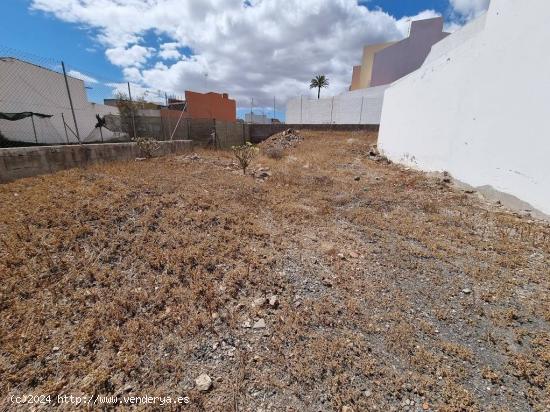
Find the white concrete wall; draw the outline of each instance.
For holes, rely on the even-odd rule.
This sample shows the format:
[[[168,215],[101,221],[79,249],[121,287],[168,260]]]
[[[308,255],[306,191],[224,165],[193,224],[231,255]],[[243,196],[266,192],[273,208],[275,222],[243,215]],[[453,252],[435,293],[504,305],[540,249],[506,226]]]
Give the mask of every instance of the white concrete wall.
[[[66,121],[74,131],[74,123],[71,112],[64,79],[62,74],[31,64],[14,59],[2,58],[0,62],[0,111],[12,113],[30,111],[54,116],[49,119],[34,118],[39,143],[66,143],[66,137],[61,115],[62,112]],[[93,129],[96,123],[95,114],[105,115],[109,113],[118,114],[118,108],[89,103],[83,81],[79,79],[68,77],[69,85],[81,138],[84,141],[94,140],[94,134],[99,141],[99,132]],[[0,119],[0,132],[8,139],[19,141],[34,141],[31,118],[13,122]],[[113,134],[107,130],[103,130],[104,139],[108,140]],[[76,138],[69,132],[69,142],[77,142]]]
[[[538,0],[492,0],[483,29],[477,28],[472,36],[463,36],[467,41],[453,42],[452,37],[441,43],[440,47],[447,45],[447,50],[440,49],[417,71],[395,83],[386,92],[378,145],[390,159],[425,170],[450,172],[455,178],[474,186],[490,185],[498,190],[520,198],[546,214],[550,214],[550,128],[548,120],[550,113],[550,55],[548,51],[550,2]]]
[[[327,98],[315,99],[300,97],[291,100],[287,103],[286,114],[286,123],[293,124],[379,124],[384,96],[384,92],[388,86],[381,86],[370,88],[362,89]]]

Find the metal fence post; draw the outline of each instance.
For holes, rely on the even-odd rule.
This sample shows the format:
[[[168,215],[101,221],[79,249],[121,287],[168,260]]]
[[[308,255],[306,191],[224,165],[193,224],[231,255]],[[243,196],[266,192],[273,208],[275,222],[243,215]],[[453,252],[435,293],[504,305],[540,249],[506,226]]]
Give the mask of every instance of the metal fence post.
[[[332,97],[331,104],[331,108],[330,123],[332,126],[333,122],[333,113],[334,101],[334,97]]]
[[[68,95],[71,110],[73,119],[74,121],[77,140],[81,143],[79,131],[76,118],[73,104],[66,72],[65,66],[63,61],[61,61],[64,78]]]
[[[34,116],[31,112],[31,120],[33,128],[34,135],[35,139],[35,142],[38,144],[37,134],[36,131],[34,119]]]
[[[133,137],[136,138],[137,138],[136,134],[135,117],[134,109],[133,104],[131,93],[130,84],[131,83],[127,82],[129,95],[130,105],[130,107],[132,115],[133,133]]]
[[[61,115],[64,127],[65,134],[67,142],[67,144],[69,144],[69,140],[68,136],[67,127],[65,121],[63,112],[62,111]]]

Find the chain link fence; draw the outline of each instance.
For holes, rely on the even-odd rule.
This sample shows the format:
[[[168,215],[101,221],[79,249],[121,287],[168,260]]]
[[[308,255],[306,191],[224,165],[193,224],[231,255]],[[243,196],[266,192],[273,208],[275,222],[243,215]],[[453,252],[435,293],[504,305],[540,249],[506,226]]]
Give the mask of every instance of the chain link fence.
[[[186,111],[185,99],[167,91],[147,89],[138,84],[105,78],[101,75],[81,70],[67,62],[38,56],[0,45],[0,147],[42,145],[77,144],[130,141],[136,137],[147,137],[159,140],[173,140],[178,139],[193,140],[199,145],[223,148],[242,143],[248,139],[248,126],[240,122],[227,122],[211,119],[191,119]]]

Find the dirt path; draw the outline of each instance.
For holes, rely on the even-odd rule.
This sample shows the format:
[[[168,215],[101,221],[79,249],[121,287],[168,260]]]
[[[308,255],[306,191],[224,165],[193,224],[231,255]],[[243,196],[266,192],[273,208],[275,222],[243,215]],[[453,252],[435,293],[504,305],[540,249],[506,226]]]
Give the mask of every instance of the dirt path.
[[[266,180],[241,175],[229,153],[201,151],[196,155],[99,166],[28,179],[0,186],[1,351],[0,356],[1,407],[15,409],[8,399],[12,394],[84,394],[189,397],[191,402],[181,410],[293,411],[435,410],[444,411],[542,411],[550,405],[550,229],[548,225],[501,210],[434,178],[374,159],[368,152],[375,135],[303,132],[304,140],[279,160],[259,156],[252,169],[270,168]],[[210,390],[202,393],[194,380],[204,372],[213,380]],[[156,404],[159,410],[178,408]],[[60,409],[75,409],[65,403]]]

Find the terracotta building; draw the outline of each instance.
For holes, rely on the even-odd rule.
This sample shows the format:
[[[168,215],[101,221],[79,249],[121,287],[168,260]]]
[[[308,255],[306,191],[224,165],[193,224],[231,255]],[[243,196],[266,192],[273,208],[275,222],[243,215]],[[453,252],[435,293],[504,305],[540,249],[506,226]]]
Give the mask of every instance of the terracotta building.
[[[188,113],[188,117],[194,119],[213,119],[234,122],[236,121],[236,101],[228,98],[228,94],[226,93],[221,94],[212,92],[204,93],[205,94],[189,91],[185,91],[185,96],[186,100],[185,111]]]

